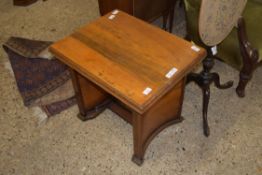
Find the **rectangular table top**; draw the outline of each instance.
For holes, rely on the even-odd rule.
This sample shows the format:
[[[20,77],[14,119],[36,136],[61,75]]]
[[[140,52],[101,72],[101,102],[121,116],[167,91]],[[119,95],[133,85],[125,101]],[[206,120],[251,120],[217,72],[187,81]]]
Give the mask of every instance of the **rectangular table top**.
[[[142,113],[146,111],[152,104],[169,90],[189,72],[198,63],[205,57],[206,51],[202,48],[193,46],[191,43],[144,22],[121,11],[114,11],[77,30],[69,36],[55,43],[51,46],[50,51],[63,62],[118,99],[137,112]]]

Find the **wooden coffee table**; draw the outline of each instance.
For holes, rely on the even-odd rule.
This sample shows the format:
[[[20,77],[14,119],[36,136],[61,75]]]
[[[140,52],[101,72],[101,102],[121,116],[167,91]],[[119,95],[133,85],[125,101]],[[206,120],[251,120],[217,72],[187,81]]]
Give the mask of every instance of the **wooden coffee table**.
[[[107,107],[113,111],[133,126],[133,134],[134,152],[132,160],[138,165],[142,164],[145,151],[148,145],[155,135],[168,126],[174,123],[182,121],[181,112],[185,82],[185,77],[189,71],[205,57],[206,51],[176,36],[170,34],[125,13],[121,11],[114,11],[77,30],[69,36],[53,44],[50,49],[53,54],[72,69],[71,71],[76,95],[80,112],[79,118],[85,120],[93,118],[103,111]]]

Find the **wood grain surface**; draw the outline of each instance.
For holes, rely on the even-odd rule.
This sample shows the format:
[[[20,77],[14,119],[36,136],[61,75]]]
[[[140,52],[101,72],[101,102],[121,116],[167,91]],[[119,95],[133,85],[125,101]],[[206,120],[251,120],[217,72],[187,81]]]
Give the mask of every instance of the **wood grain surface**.
[[[142,113],[146,111],[154,102],[162,96],[187,74],[198,63],[205,57],[206,51],[202,48],[197,52],[191,49],[192,43],[186,41],[176,36],[166,32],[120,11],[113,19],[109,19],[110,13],[81,28],[77,30],[71,35],[57,42],[51,46],[50,51],[54,53],[59,59],[84,76],[137,112]],[[165,76],[172,68],[176,68],[177,71],[170,79]],[[153,89],[148,95],[142,93],[147,88]]]

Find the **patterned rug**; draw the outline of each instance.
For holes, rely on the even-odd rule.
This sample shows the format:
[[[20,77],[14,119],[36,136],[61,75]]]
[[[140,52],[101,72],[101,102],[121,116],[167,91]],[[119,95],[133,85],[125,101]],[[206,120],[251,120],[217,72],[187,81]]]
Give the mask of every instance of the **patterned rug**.
[[[32,106],[40,106],[47,115],[48,116],[52,116],[59,113],[77,103],[74,95],[69,71],[67,66],[62,63],[57,59],[53,58],[47,51],[48,47],[53,42],[38,41],[15,37],[10,37],[6,43],[4,43],[3,47],[8,55],[14,73],[17,86],[23,100],[25,106],[31,107]],[[49,55],[50,58],[41,58]]]

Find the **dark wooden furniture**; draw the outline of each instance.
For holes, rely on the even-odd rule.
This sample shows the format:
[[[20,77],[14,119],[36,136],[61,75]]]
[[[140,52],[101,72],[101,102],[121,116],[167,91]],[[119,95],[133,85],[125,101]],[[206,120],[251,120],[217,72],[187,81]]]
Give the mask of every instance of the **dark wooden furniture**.
[[[223,84],[220,83],[220,78],[219,74],[215,72],[211,72],[212,67],[213,69],[214,64],[214,60],[215,56],[212,54],[211,47],[207,47],[206,49],[208,54],[207,53],[207,57],[203,60],[202,65],[203,63],[203,70],[199,73],[190,73],[188,76],[187,82],[191,82],[192,81],[196,83],[202,90],[203,94],[203,107],[202,111],[203,123],[203,128],[204,134],[207,138],[210,134],[210,128],[209,128],[207,115],[209,102],[210,96],[210,86],[213,82],[217,88],[222,89],[227,89],[233,86],[233,81],[229,81]]]
[[[200,1],[190,0],[184,0],[186,5],[188,26],[190,37],[195,42],[201,45],[207,49],[208,53],[206,57],[203,62],[203,70],[199,73],[191,73],[188,78],[188,81],[193,81],[199,85],[203,92],[203,127],[205,136],[210,136],[210,130],[208,124],[207,113],[210,95],[210,86],[213,82],[217,88],[221,89],[225,89],[229,88],[233,86],[233,81],[229,81],[225,84],[221,84],[219,74],[215,72],[210,73],[214,65],[214,59],[216,58],[221,60],[217,55],[216,47],[229,35],[240,16],[246,4],[246,0],[215,1],[205,0]]]
[[[38,0],[13,0],[13,4],[19,6],[26,6],[31,4],[37,1]]]
[[[134,155],[132,160],[140,166],[142,163],[146,148],[155,135],[168,126],[175,123],[182,121],[181,111],[186,74],[191,71],[194,66],[200,62],[206,53],[204,49],[196,47],[197,51],[191,50],[192,44],[182,39],[135,18],[121,11],[114,11],[83,27],[78,30],[71,35],[57,42],[51,46],[50,51],[59,59],[72,68],[72,74],[74,86],[80,111],[79,118],[83,120],[87,120],[95,117],[107,107],[108,107],[133,126]]]
[[[238,97],[245,97],[245,88],[248,82],[252,79],[252,75],[255,69],[261,64],[262,58],[262,39],[261,35],[262,25],[256,21],[262,21],[262,0],[243,0],[239,1],[235,0],[234,1],[230,0],[231,1],[213,1],[216,3],[223,3],[233,5],[231,6],[229,13],[225,4],[221,10],[226,10],[226,12],[220,13],[215,13],[212,11],[215,14],[219,14],[223,17],[229,18],[230,24],[231,25],[223,25],[230,29],[231,31],[232,23],[235,27],[238,19],[238,26],[234,28],[226,38],[223,38],[223,40],[218,46],[218,53],[217,57],[229,65],[236,69],[240,71],[239,76],[239,81],[236,90]],[[190,30],[191,36],[193,33],[195,39],[197,28],[195,23],[198,19],[199,9],[201,1],[189,0],[185,0],[187,7],[188,25]],[[244,9],[243,13],[240,15],[238,14]],[[229,32],[222,32],[227,35]],[[224,20],[227,24],[228,19]],[[234,20],[231,19],[234,15]],[[215,8],[208,8],[213,10]]]
[[[249,41],[247,35],[246,27],[244,18],[241,17],[238,21],[238,29],[237,29],[239,44],[240,51],[243,61],[243,65],[240,71],[239,76],[239,81],[236,91],[239,97],[244,97],[245,95],[245,89],[247,84],[252,78],[253,73],[255,69],[259,66],[259,62],[261,62],[261,58],[259,61],[259,56],[260,56],[257,48],[254,47]]]
[[[100,14],[104,15],[111,11],[115,9],[119,9],[136,17],[146,21],[151,22],[157,18],[161,16],[163,16],[163,27],[166,31],[167,30],[167,26],[168,16],[169,18],[169,24],[168,28],[169,32],[172,32],[173,25],[174,11],[176,0],[98,0],[99,4]]]

